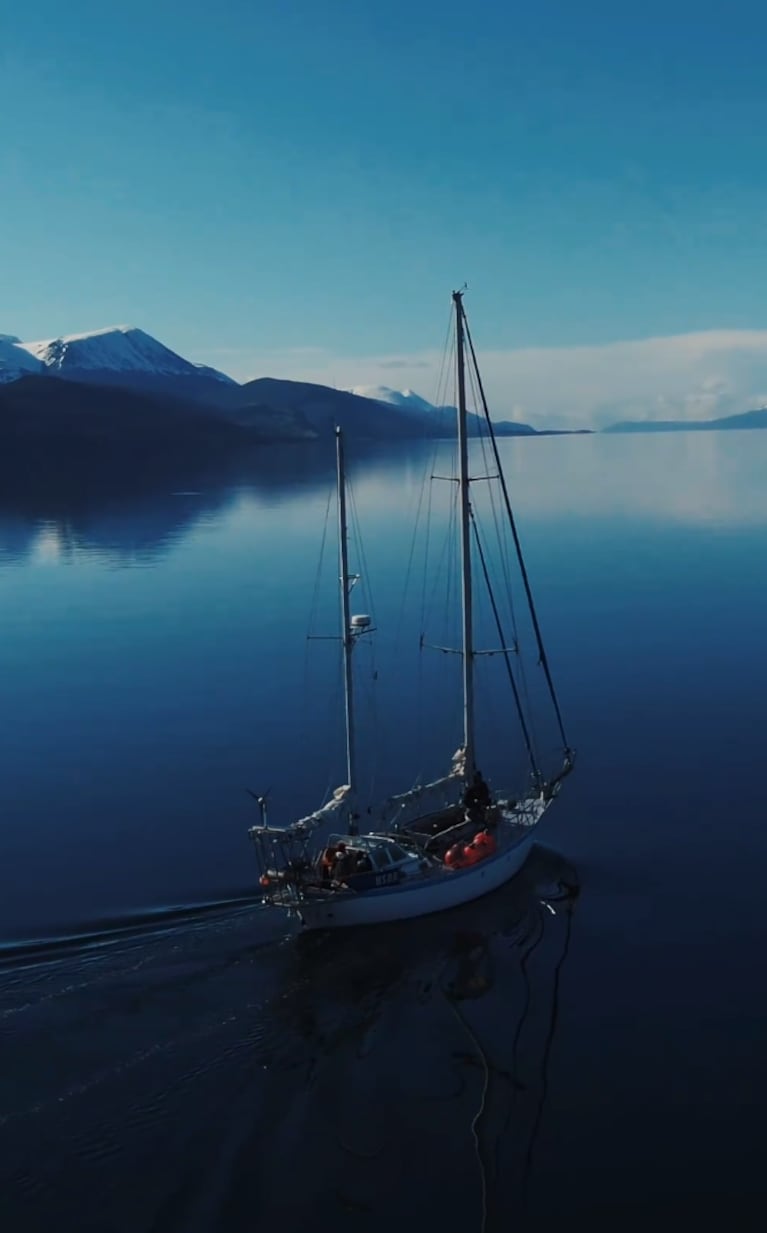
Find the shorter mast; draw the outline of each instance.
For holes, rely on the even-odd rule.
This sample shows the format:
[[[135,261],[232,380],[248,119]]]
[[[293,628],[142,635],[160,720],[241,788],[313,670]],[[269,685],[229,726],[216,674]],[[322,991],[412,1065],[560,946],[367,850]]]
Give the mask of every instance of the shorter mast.
[[[456,346],[458,401],[458,457],[459,463],[461,572],[462,576],[462,649],[463,671],[464,748],[464,774],[467,784],[472,781],[475,768],[474,737],[474,668],[470,521],[471,517],[465,372],[462,291],[457,291],[452,294],[456,319]]]
[[[351,581],[348,568],[348,538],[343,438],[341,428],[336,426],[339,558],[342,640],[344,672],[344,686],[347,772],[349,820],[348,829],[350,834],[357,834],[356,790],[356,767],[354,733],[352,659],[353,641],[350,612],[350,597]]]

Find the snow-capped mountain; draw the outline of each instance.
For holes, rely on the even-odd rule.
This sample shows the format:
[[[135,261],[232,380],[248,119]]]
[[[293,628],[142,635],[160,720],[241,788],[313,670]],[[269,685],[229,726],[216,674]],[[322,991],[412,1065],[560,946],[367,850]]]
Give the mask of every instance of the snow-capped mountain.
[[[0,344],[0,382],[5,389],[0,404],[0,434],[23,435],[32,442],[63,434],[67,441],[152,441],[155,445],[178,433],[178,445],[244,441],[313,439],[316,435],[302,414],[288,407],[250,406],[240,384],[219,370],[190,362],[143,331],[127,325],[23,344],[10,334]]]
[[[422,414],[436,410],[435,406],[410,389],[399,391],[386,386],[374,386],[365,385],[352,388],[351,393],[379,402],[395,406]]]
[[[227,384],[236,384],[231,378],[215,369],[197,365],[185,359],[140,329],[129,326],[117,326],[85,333],[68,335],[53,339],[19,344],[28,354],[42,362],[52,375],[83,377],[87,374],[150,374],[155,376],[192,377],[204,376]]]
[[[24,349],[13,335],[0,335],[0,383],[11,382],[25,375],[43,372],[43,367],[41,361]]]
[[[254,411],[268,407],[290,412],[301,417],[320,439],[332,440],[335,426],[340,426],[351,436],[373,440],[395,440],[434,435],[431,424],[422,413],[393,404],[385,404],[354,393],[312,383],[263,377],[240,386],[241,405]]]
[[[409,414],[413,420],[419,422],[427,432],[449,437],[454,436],[456,408],[448,405],[439,406],[432,404],[410,389],[400,391],[384,386],[356,386],[351,393],[385,405],[395,407]],[[494,421],[495,435],[506,436],[531,435],[536,431],[526,424],[510,421]],[[484,431],[482,418],[470,410],[467,419],[468,432],[470,436],[475,436]]]
[[[221,371],[204,364],[196,363],[193,366],[198,376],[209,377],[222,383],[235,385],[239,383],[229,376]]]
[[[239,384],[227,375],[215,369],[189,361],[142,330],[132,326],[118,326],[104,329],[14,345],[32,360],[40,362],[46,375],[74,382],[126,389],[168,397],[185,403],[224,413],[239,394]]]
[[[60,431],[66,416],[72,414],[71,432],[83,434],[86,416],[97,415],[99,432],[116,431],[155,435],[183,423],[178,414],[190,414],[189,433],[203,439],[201,416],[219,422],[222,435],[233,428],[264,440],[332,438],[333,427],[339,423],[355,438],[377,440],[454,436],[456,428],[455,408],[435,406],[410,389],[400,391],[384,386],[365,386],[346,392],[311,383],[262,378],[242,385],[218,370],[189,361],[137,327],[119,326],[33,342],[20,342],[15,335],[0,335],[0,384],[7,388],[3,397],[8,431],[12,424],[31,430],[33,422]],[[497,424],[495,429],[503,435],[533,432],[527,425]],[[480,419],[470,411],[467,426],[471,436],[481,430]],[[77,406],[82,408],[82,420],[75,416]]]

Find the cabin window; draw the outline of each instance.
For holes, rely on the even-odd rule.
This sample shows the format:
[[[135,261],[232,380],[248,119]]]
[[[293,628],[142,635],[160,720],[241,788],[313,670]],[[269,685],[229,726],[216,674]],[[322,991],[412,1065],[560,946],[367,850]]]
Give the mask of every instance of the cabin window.
[[[397,844],[391,844],[388,849],[389,854],[391,861],[398,862],[407,859],[408,853]]]

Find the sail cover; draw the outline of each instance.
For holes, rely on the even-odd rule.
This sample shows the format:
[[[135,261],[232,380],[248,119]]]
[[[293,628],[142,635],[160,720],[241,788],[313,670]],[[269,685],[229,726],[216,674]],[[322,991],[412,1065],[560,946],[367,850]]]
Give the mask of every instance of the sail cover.
[[[351,790],[349,784],[338,786],[334,791],[329,801],[317,811],[300,819],[287,828],[289,831],[311,832],[322,826],[333,823],[337,824],[339,819],[348,807],[348,798]]]
[[[452,760],[452,768],[449,774],[431,782],[417,785],[407,792],[390,796],[377,811],[378,816],[383,823],[389,826],[406,821],[411,813],[416,809],[423,813],[430,813],[457,803],[459,788],[463,781],[465,769],[465,751],[462,746],[454,754]]]

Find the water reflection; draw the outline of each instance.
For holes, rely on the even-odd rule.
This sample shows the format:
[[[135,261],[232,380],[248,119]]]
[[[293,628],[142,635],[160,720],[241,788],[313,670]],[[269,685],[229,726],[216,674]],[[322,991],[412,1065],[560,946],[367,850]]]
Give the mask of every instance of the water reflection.
[[[359,933],[293,941],[273,936],[273,919],[241,910],[107,945],[100,925],[101,945],[0,969],[0,1014],[5,1062],[0,1091],[0,1214],[8,1228],[130,1228],[132,1233],[245,1232],[262,1225],[297,1233],[317,1222],[344,1230],[389,1230],[398,1217],[410,1228],[439,1220],[445,1228],[501,1229],[512,1214],[520,1217],[545,1103],[549,1055],[557,1023],[557,991],[568,948],[577,888],[573,867],[552,852],[535,848],[525,869],[508,887],[478,903],[431,919]]]
[[[33,468],[15,465],[13,458],[0,459],[0,562],[61,563],[73,564],[93,560],[113,565],[152,564],[201,525],[214,524],[239,504],[268,511],[291,504],[303,508],[300,516],[306,519],[308,499],[320,492],[324,497],[335,484],[335,448],[331,440],[319,444],[273,445],[231,456],[170,458],[165,455],[145,458],[126,467],[111,457],[89,466],[88,460],[67,460],[66,467],[56,467],[51,460]],[[355,442],[351,464],[354,475],[372,479],[373,506],[391,502],[393,488],[421,479],[434,448],[433,443],[393,443],[385,447],[373,443]]]
[[[221,519],[243,493],[265,508],[306,498],[333,485],[332,444],[272,446],[232,458],[144,458],[125,467],[114,459],[70,460],[60,469],[49,459],[36,466],[21,466],[10,457],[0,463],[0,562],[73,563],[91,559],[122,565],[151,564],[197,526]],[[761,481],[767,462],[767,433],[754,431],[504,440],[500,443],[517,507],[523,520],[559,518],[565,513],[579,518],[629,517],[696,525],[752,525],[767,522],[767,490]],[[400,494],[435,466],[444,466],[453,448],[449,443],[395,443],[390,446],[356,442],[350,451],[352,468],[364,486],[365,501],[371,514],[399,511]],[[479,465],[481,446],[472,446]]]
[[[758,905],[764,843],[759,794],[767,614],[764,572],[767,432],[640,438],[556,438],[504,443],[540,615],[580,759],[578,775],[541,833],[590,869],[588,900],[577,907],[577,998],[566,992],[572,903],[556,900],[557,868],[454,915],[355,939],[337,937],[297,950],[252,909],[0,973],[0,1228],[239,1233],[278,1217],[284,1230],[331,1222],[343,1229],[431,1226],[478,1229],[485,1185],[489,1227],[559,1227],[534,1217],[612,1214],[625,1228],[640,1193],[649,1220],[697,1193],[701,1211],[716,1186],[726,1220],[758,1188],[760,983],[753,980],[764,950]],[[141,482],[115,474],[31,485],[5,468],[0,499],[7,554],[22,565],[2,570],[0,659],[6,726],[0,782],[0,935],[31,936],[53,925],[223,894],[249,877],[247,785],[275,785],[275,814],[290,818],[320,803],[338,752],[336,647],[314,643],[308,671],[301,651],[334,459],[291,448],[236,466],[141,468]],[[375,710],[363,693],[381,795],[440,768],[454,719],[439,702],[454,692],[444,659],[417,655],[419,626],[401,596],[425,456],[414,447],[364,456],[355,447],[351,463],[376,600]],[[332,577],[324,629],[333,629],[337,602]],[[503,769],[509,754],[499,739],[487,756]],[[138,558],[153,569],[104,570]],[[570,1014],[557,1029],[558,988]]]
[[[542,438],[538,440],[504,443],[506,465],[510,467],[515,503],[525,518],[626,518],[693,526],[747,526],[767,523],[767,489],[762,481],[767,463],[767,430],[692,432]]]
[[[301,493],[328,482],[332,458],[326,448],[275,446],[235,458],[187,459],[177,461],[162,455],[125,468],[112,458],[91,466],[82,461],[59,470],[51,464],[29,470],[12,466],[8,460],[0,469],[0,560],[74,563],[93,558],[113,564],[149,564],[201,522],[216,520],[242,489],[250,489],[268,500],[278,499],[286,491]]]
[[[537,848],[522,876],[498,894],[454,913],[356,936],[337,935],[308,944],[296,962],[296,988],[273,1009],[276,1036],[263,1128],[253,1146],[253,1174],[229,1196],[225,1227],[247,1227],[237,1219],[257,1193],[266,1223],[286,1220],[285,1195],[291,1193],[290,1227],[305,1228],[315,1210],[344,1230],[362,1217],[368,1230],[389,1229],[397,1218],[414,1225],[440,1217],[454,1227],[500,1229],[523,1216],[546,1096],[549,1060],[557,1024],[559,980],[567,956],[577,891],[576,875],[568,862],[548,851]],[[303,1144],[300,1162],[289,1149],[298,1140]],[[297,1171],[300,1175],[301,1199],[296,1198]]]

